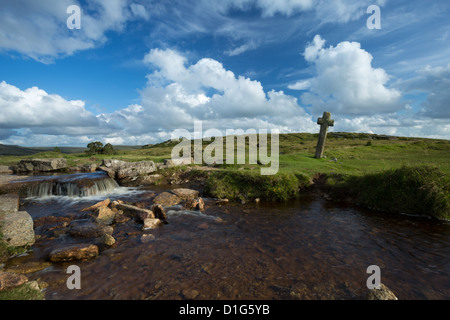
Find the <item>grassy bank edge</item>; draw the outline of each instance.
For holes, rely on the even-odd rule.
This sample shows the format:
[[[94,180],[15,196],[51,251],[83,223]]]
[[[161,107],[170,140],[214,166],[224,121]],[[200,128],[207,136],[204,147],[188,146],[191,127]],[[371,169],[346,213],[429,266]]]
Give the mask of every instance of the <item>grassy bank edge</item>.
[[[435,167],[425,166],[405,167],[367,174],[362,176],[331,174],[317,174],[312,178],[303,174],[280,174],[273,176],[262,176],[256,173],[231,170],[211,172],[205,182],[204,193],[209,196],[216,198],[225,198],[235,201],[252,201],[258,198],[265,201],[285,201],[297,198],[303,194],[318,189],[330,195],[334,201],[342,201],[346,199],[365,207],[391,213],[400,213],[421,216],[426,216],[443,220],[450,220],[450,177]]]

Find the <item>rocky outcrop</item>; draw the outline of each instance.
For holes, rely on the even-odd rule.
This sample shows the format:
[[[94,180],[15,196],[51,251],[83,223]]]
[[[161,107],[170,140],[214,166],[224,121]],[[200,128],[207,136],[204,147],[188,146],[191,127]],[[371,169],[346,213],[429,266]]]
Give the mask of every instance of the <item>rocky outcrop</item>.
[[[49,253],[49,260],[56,263],[73,261],[80,260],[88,260],[97,257],[99,253],[98,247],[93,244],[78,244],[76,245],[66,246],[55,249]]]
[[[138,223],[143,224],[142,229],[145,230],[155,228],[163,223],[167,217],[164,208],[160,205],[152,205],[156,212],[156,214],[151,210],[128,204],[123,203],[123,201],[117,200],[112,202],[108,199],[107,199],[81,211],[93,211],[96,216],[95,223],[91,222],[83,222],[85,223],[75,222],[74,224],[70,229],[70,236],[75,237],[92,238],[96,237],[98,242],[110,245],[114,244],[114,240],[111,236],[113,228],[105,225],[126,222],[131,219]]]
[[[30,159],[22,160],[18,163],[17,170],[19,172],[49,172],[64,169],[68,167],[66,159],[62,158],[55,158],[53,159]]]
[[[158,169],[153,161],[128,162],[119,160],[109,159],[103,161],[102,166],[99,167],[100,170],[107,172],[109,176],[115,179],[120,183],[128,183],[132,182],[136,180],[141,176],[147,175],[154,172]]]

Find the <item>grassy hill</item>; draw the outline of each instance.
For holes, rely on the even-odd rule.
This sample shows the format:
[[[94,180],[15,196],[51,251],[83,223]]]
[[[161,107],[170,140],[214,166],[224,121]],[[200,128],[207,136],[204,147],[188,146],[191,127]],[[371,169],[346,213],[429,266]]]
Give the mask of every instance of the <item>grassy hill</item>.
[[[297,133],[279,135],[279,145],[280,173],[298,173],[305,174],[311,177],[318,173],[333,174],[344,174],[361,175],[404,166],[419,166],[423,165],[436,166],[446,174],[450,174],[450,141],[419,138],[411,138],[369,134],[341,133],[328,133],[327,141],[324,154],[325,158],[319,160],[314,158],[315,149],[317,141],[317,134]],[[171,158],[172,149],[178,142],[168,141],[149,146],[113,146],[117,152],[114,156],[104,155],[87,156],[84,152],[85,148],[70,148],[60,147],[62,153],[55,153],[53,147],[41,148],[30,148],[0,145],[0,165],[14,165],[23,158],[41,158],[62,157],[67,159],[70,165],[81,165],[87,163],[99,163],[106,158],[116,158],[121,160],[130,161],[152,160],[158,162]],[[241,170],[252,171],[260,166],[248,164],[248,140],[246,140],[246,164],[238,165],[230,165],[224,164],[217,167],[229,170]],[[202,141],[203,149],[212,142]],[[268,144],[270,154],[270,138]],[[235,142],[235,151],[237,147]]]
[[[211,196],[220,198],[224,197],[237,200],[252,200],[259,198],[266,200],[286,200],[297,196],[311,185],[311,181],[320,182],[324,192],[337,199],[351,198],[355,202],[387,211],[427,215],[442,218],[450,219],[450,141],[419,138],[397,137],[381,135],[332,132],[328,136],[323,159],[315,159],[314,155],[318,135],[303,133],[283,134],[279,136],[279,172],[273,176],[264,176],[260,174],[261,165],[249,164],[248,141],[246,139],[246,164],[226,164],[214,165],[214,170],[208,171],[204,190]],[[166,141],[155,145],[124,147],[115,147],[117,152],[115,156],[105,155],[88,156],[84,153],[57,153],[47,151],[25,156],[0,156],[0,165],[13,165],[23,158],[42,158],[63,157],[67,159],[70,167],[90,163],[100,164],[104,158],[113,158],[128,161],[152,160],[158,162],[171,158],[171,152],[178,142]],[[205,171],[195,169],[199,165],[177,169],[195,172],[199,175],[205,175]],[[203,149],[212,142],[202,141]],[[270,154],[270,138],[268,144]]]

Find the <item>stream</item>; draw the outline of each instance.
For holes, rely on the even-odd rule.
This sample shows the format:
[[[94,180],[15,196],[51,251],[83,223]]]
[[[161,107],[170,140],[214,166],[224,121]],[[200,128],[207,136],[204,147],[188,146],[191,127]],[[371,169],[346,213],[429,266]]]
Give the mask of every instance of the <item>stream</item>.
[[[213,199],[206,199],[206,212],[183,210],[179,207],[167,208],[168,223],[153,230],[143,231],[133,222],[115,225],[113,234],[117,244],[103,249],[98,257],[90,261],[54,264],[50,267],[29,275],[30,280],[40,279],[48,284],[45,293],[46,300],[75,299],[119,299],[123,300],[162,299],[166,300],[187,298],[204,299],[249,299],[300,299],[304,300],[331,299],[360,299],[367,291],[366,282],[369,275],[366,271],[371,264],[381,268],[381,282],[391,289],[400,300],[419,299],[450,299],[450,223],[426,218],[387,214],[336,204],[313,195],[307,195],[298,200],[282,203],[216,204]],[[71,197],[62,195],[27,198],[21,201],[21,210],[27,211],[34,219],[50,216],[82,220],[87,218],[79,211],[107,198],[133,202],[151,202],[152,196],[175,186],[160,186],[149,188],[116,188],[97,196]],[[41,226],[35,228],[37,240],[31,252],[8,260],[7,266],[34,261],[46,261],[50,246],[73,243],[74,239],[63,233],[55,236],[54,230]],[[79,265],[81,272],[81,289],[69,290],[66,285],[68,265]],[[150,242],[143,239],[142,234],[153,234]]]

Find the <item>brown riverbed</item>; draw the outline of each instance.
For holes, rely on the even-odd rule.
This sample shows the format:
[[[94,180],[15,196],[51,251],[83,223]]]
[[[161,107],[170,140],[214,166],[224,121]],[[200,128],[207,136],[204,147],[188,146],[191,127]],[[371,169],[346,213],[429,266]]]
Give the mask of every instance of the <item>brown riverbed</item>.
[[[90,261],[59,264],[29,275],[30,280],[39,279],[47,283],[46,299],[185,299],[359,299],[366,292],[367,266],[378,265],[381,269],[381,281],[391,289],[399,299],[448,299],[450,295],[450,223],[414,217],[382,214],[366,210],[336,205],[315,196],[309,196],[300,200],[282,204],[228,204],[219,206],[212,201],[206,201],[208,206],[204,213],[173,210],[169,211],[168,224],[151,231],[141,231],[140,226],[131,222],[116,226],[113,235],[117,241],[113,247],[103,248],[99,257]],[[57,199],[23,201],[21,209],[28,211],[35,219],[47,216],[68,217],[72,220],[86,218],[79,210],[107,197],[72,201]],[[55,228],[37,227],[38,239],[30,254],[7,261],[7,267],[25,262],[45,260],[52,246],[80,241],[64,235],[55,238]],[[64,271],[71,263],[80,266],[82,289],[70,291],[65,284],[69,275]],[[154,193],[148,190],[143,193],[127,194],[112,196],[130,201],[143,201],[150,199]],[[155,241],[143,242],[142,234],[154,234]]]

